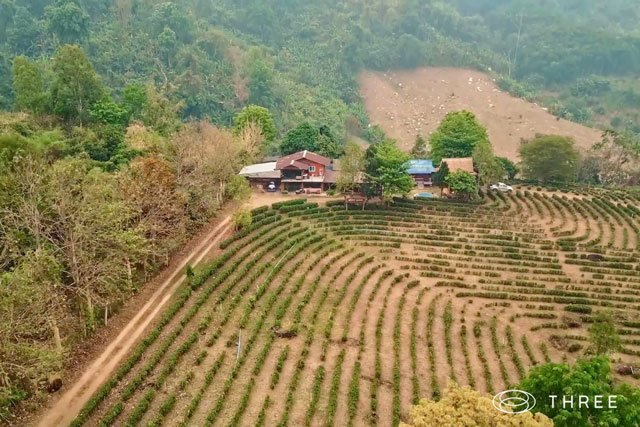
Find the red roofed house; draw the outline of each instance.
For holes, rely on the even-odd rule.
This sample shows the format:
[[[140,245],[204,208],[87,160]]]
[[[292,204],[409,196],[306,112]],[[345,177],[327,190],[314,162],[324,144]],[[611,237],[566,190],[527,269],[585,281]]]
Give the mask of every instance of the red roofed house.
[[[330,184],[335,184],[335,182],[331,159],[306,150],[282,157],[276,162],[276,170],[281,170],[281,190],[294,191],[301,189],[317,189],[324,192]]]
[[[279,184],[281,190],[285,190],[291,192],[299,190],[304,190],[307,192],[319,192],[326,191],[336,183],[339,175],[338,162],[312,152],[306,150],[279,158],[273,167],[272,164],[266,163],[259,165],[251,165],[244,168],[240,175],[245,176],[254,186],[258,186],[263,182],[257,182],[262,178],[254,173],[252,169],[263,166],[269,166],[269,174],[268,179],[275,183]]]

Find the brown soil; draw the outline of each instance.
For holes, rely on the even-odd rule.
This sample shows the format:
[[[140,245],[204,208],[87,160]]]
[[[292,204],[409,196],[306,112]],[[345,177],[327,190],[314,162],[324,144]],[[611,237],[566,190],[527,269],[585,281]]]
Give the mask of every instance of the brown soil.
[[[380,338],[381,383],[376,396],[378,426],[391,425],[394,406],[394,363],[399,365],[400,415],[406,421],[412,400],[413,374],[417,379],[421,397],[431,397],[431,373],[426,338],[429,304],[438,294],[432,333],[435,352],[436,378],[441,392],[445,390],[451,371],[446,352],[444,314],[447,301],[452,301],[454,322],[451,330],[453,367],[460,384],[469,382],[460,334],[464,311],[470,368],[478,390],[488,392],[473,330],[475,321],[482,322],[481,342],[488,361],[494,392],[505,388],[490,329],[491,318],[497,317],[497,348],[511,383],[518,383],[519,375],[508,345],[506,327],[511,326],[517,353],[526,371],[533,366],[521,342],[525,335],[537,362],[545,361],[539,344],[546,343],[552,360],[558,362],[566,355],[571,363],[579,354],[554,349],[549,340],[553,334],[585,335],[584,328],[566,331],[551,329],[531,330],[531,326],[549,322],[523,316],[536,310],[540,302],[523,302],[459,296],[460,289],[436,286],[442,278],[421,276],[419,270],[430,270],[433,265],[399,259],[403,256],[447,261],[455,280],[477,286],[476,292],[489,285],[496,287],[499,279],[534,281],[549,289],[569,286],[544,273],[526,274],[511,269],[511,264],[498,264],[499,258],[480,259],[446,247],[432,246],[428,249],[408,240],[398,248],[379,248],[328,233],[327,237],[355,250],[334,262],[329,261],[345,249],[339,249],[322,258],[318,251],[326,245],[322,242],[302,249],[274,276],[264,296],[257,301],[242,336],[245,343],[257,328],[259,315],[264,312],[266,316],[245,364],[240,367],[213,425],[227,425],[241,407],[245,391],[253,387],[238,425],[254,425],[267,396],[273,402],[266,414],[265,425],[276,425],[284,414],[289,393],[294,386],[289,414],[289,425],[304,425],[312,394],[316,368],[325,368],[325,377],[320,387],[318,404],[310,425],[326,425],[334,374],[340,376],[334,426],[347,425],[349,420],[349,390],[356,360],[360,357],[359,395],[353,420],[354,425],[368,425],[372,417],[372,385],[375,377],[377,324],[389,289]],[[139,424],[146,425],[156,417],[163,402],[172,394],[177,404],[164,420],[164,425],[176,425],[185,420],[185,411],[204,384],[206,372],[221,353],[226,353],[226,359],[187,425],[202,425],[218,399],[235,366],[235,339],[239,322],[255,291],[253,284],[243,293],[238,292],[260,265],[279,263],[274,254],[271,250],[247,272],[243,268],[249,257],[217,288],[165,354],[171,354],[198,326],[205,315],[212,314],[212,320],[195,345],[182,359],[162,387]],[[565,263],[567,254],[540,248],[542,238],[554,240],[552,227],[562,225],[561,230],[575,230],[572,235],[585,234],[590,224],[589,240],[599,235],[596,222],[580,216],[576,227],[574,217],[551,202],[550,193],[529,188],[531,194],[540,194],[546,205],[538,201],[541,216],[530,197],[504,196],[510,205],[498,216],[467,223],[451,215],[447,219],[458,235],[480,242],[484,233],[527,232],[538,234],[534,248],[547,256],[560,258],[563,276],[570,279],[569,284],[590,289],[579,266]],[[175,316],[157,342],[151,346],[138,364],[113,390],[85,425],[96,425],[121,398],[123,389],[153,356],[168,333],[180,324],[182,316]],[[291,299],[280,325],[284,331],[292,328],[296,308],[300,306],[300,328],[295,338],[276,338],[271,349],[265,347],[276,319],[276,310],[287,297]],[[127,400],[117,423],[123,425],[167,362],[163,358],[131,399]],[[408,236],[440,223],[447,214],[430,212],[424,225],[390,221],[389,228]],[[278,357],[285,346],[291,348],[277,384],[272,390],[269,385]],[[221,331],[220,338],[208,348],[205,343],[217,328],[234,299],[238,302]],[[416,328],[416,371],[412,366],[410,346],[414,306],[418,308]],[[348,309],[362,278],[376,265],[383,265],[363,286],[352,313]],[[265,301],[279,285],[287,271],[293,274],[268,312]],[[283,230],[274,230],[241,249],[237,256],[254,253],[253,244],[271,240]],[[249,205],[267,204],[292,197],[275,194],[260,194]],[[321,357],[332,307],[337,309],[327,344],[326,359]],[[396,313],[400,313],[400,346],[397,361],[394,346]],[[222,303],[214,302],[224,285],[239,280]],[[322,232],[322,224],[291,217],[294,223]],[[628,224],[613,230],[616,245],[621,245],[624,228],[634,237]],[[393,270],[392,276],[385,279],[370,300],[376,282],[386,270]],[[554,305],[544,312],[558,314],[557,323],[565,313],[563,306]],[[404,305],[400,304],[405,285],[418,278],[419,284],[407,291]],[[338,298],[347,278],[356,273],[339,305]],[[253,371],[264,348],[265,363],[255,376]],[[499,226],[484,228],[482,222],[505,218]],[[307,353],[303,351],[308,330],[315,325]],[[253,282],[261,284],[269,274],[269,270],[262,270]],[[329,265],[311,295],[306,294],[325,267]],[[189,371],[194,373],[191,381],[183,389],[180,384]],[[391,285],[394,277],[406,273],[410,275],[401,282]],[[375,257],[372,262],[358,269],[359,262],[369,256]],[[336,358],[344,348],[345,357],[339,371]],[[637,357],[618,355],[624,362],[637,363]],[[360,330],[364,332],[363,352],[359,354]],[[205,350],[207,354],[199,365],[196,357]],[[348,323],[347,341],[342,341],[342,333]],[[78,408],[67,409],[71,420]],[[367,256],[353,260],[358,252],[364,252]],[[420,305],[416,305],[418,296],[424,290]],[[603,223],[605,230],[611,235],[609,224]],[[182,310],[189,310],[190,301]],[[561,211],[567,216],[563,223]],[[338,268],[349,263],[343,271]]]
[[[489,136],[497,155],[517,160],[517,152],[521,138],[530,138],[537,134],[554,134],[574,137],[577,146],[584,149],[589,147],[600,140],[601,131],[555,117],[539,105],[514,97],[498,88],[492,77],[477,71],[454,68],[421,68],[412,71],[363,72],[360,76],[361,93],[372,124],[380,125],[390,137],[396,138],[402,148],[408,150],[413,146],[417,133],[426,137],[434,132],[447,113],[464,109],[471,111],[488,130]]]

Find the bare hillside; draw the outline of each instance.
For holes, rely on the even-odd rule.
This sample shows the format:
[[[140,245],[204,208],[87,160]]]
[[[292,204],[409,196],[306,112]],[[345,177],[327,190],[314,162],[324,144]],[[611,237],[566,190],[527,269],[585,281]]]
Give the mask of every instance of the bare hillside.
[[[360,81],[362,95],[373,124],[378,124],[392,137],[398,139],[400,146],[408,150],[415,140],[416,134],[430,135],[448,112],[466,109],[473,112],[487,129],[497,155],[516,160],[520,138],[531,138],[537,133],[573,136],[579,148],[587,148],[599,140],[601,131],[555,117],[540,106],[512,96],[498,88],[492,78],[485,74],[477,71],[453,68],[422,68],[413,71],[361,72]]]

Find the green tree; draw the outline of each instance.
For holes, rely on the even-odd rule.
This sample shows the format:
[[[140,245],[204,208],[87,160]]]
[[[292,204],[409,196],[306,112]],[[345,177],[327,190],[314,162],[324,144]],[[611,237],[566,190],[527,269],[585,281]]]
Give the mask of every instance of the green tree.
[[[305,150],[313,151],[313,152],[317,151],[318,146],[317,145],[318,139],[320,135],[318,128],[308,122],[304,122],[288,132],[287,133],[284,138],[281,145],[281,150],[282,154],[286,155]]]
[[[252,104],[258,105],[269,108],[274,104],[274,96],[273,91],[275,71],[273,65],[265,59],[263,57],[259,50],[253,48],[248,55],[249,101]]]
[[[244,107],[241,112],[234,117],[234,130],[236,134],[240,134],[250,123],[255,123],[259,125],[264,139],[268,142],[275,140],[276,134],[276,127],[272,116],[268,109],[266,108],[255,105],[249,105],[251,106]]]
[[[140,119],[147,103],[147,89],[145,86],[138,84],[130,84],[124,87],[122,98],[122,106],[127,110],[129,118],[135,120]]]
[[[104,89],[97,74],[80,47],[67,45],[60,48],[54,58],[53,69],[53,80],[51,86],[51,100],[53,111],[68,120],[78,120],[83,121],[88,119],[90,111],[94,104],[104,96]]]
[[[519,150],[520,155],[522,162],[521,167],[525,178],[543,183],[554,181],[567,181],[575,179],[578,166],[579,155],[571,138],[553,135],[545,136],[538,135],[531,140],[524,140]]]
[[[509,180],[513,180],[519,172],[519,169],[515,163],[508,159],[504,157],[497,157],[497,160],[501,163],[507,174],[507,176]]]
[[[433,176],[433,184],[439,187],[442,196],[442,189],[447,185],[446,178],[450,174],[449,168],[447,163],[441,163],[440,167],[436,171]]]
[[[460,171],[450,173],[446,176],[445,181],[448,185],[451,191],[459,198],[468,200],[477,194],[476,178],[468,172],[460,170]]]
[[[580,359],[573,368],[566,363],[557,364],[551,363],[533,368],[518,388],[534,395],[537,400],[533,413],[543,413],[553,420],[555,427],[585,427],[610,425],[627,426],[635,426],[640,418],[640,389],[630,387],[625,384],[614,385],[612,381],[610,363],[607,357],[600,356],[592,359]],[[607,404],[609,395],[616,395],[616,409],[594,408],[593,404],[587,406],[575,404],[571,407],[563,408],[562,401],[563,396],[573,397],[575,403],[580,395],[593,396],[602,396],[602,403]],[[551,396],[556,396],[554,403]]]
[[[129,123],[129,112],[126,108],[116,103],[111,98],[106,98],[95,103],[91,109],[90,116],[93,120],[107,124],[125,126]]]
[[[79,42],[87,38],[89,31],[89,16],[83,8],[73,0],[60,0],[54,5],[45,7],[45,24],[47,29],[57,37],[61,44],[71,44]]]
[[[18,6],[13,17],[13,25],[7,32],[7,42],[11,47],[13,52],[24,54],[30,54],[34,53],[40,34],[40,26],[28,9],[22,6]]]
[[[382,196],[385,201],[390,202],[395,195],[407,196],[414,186],[413,178],[407,173],[409,156],[398,148],[394,140],[387,140],[377,144],[376,145],[375,155],[376,167],[372,174],[367,176],[381,188]]]
[[[478,181],[481,186],[503,179],[506,175],[506,171],[501,162],[495,157],[491,146],[489,142],[485,141],[475,145],[473,152],[473,160],[478,173]]]
[[[339,143],[327,125],[321,125],[318,130],[320,134],[316,144],[318,153],[326,157],[333,159],[340,157],[343,154],[344,150],[343,146]]]
[[[252,221],[252,217],[250,211],[244,208],[240,208],[235,211],[232,215],[232,222],[236,231],[247,227],[251,225]]]
[[[184,102],[174,102],[170,100],[162,93],[158,91],[153,83],[148,83],[146,90],[146,102],[143,107],[142,112],[142,120],[145,125],[149,126],[162,135],[166,136],[179,128],[179,116],[184,106]]]
[[[337,184],[337,189],[341,192],[348,192],[355,191],[360,185],[364,175],[365,165],[365,152],[356,144],[352,142],[347,142],[344,154],[340,159],[340,172]]]
[[[14,106],[17,111],[26,111],[36,113],[42,112],[44,105],[43,80],[39,70],[37,66],[24,57],[20,56],[15,58],[13,66],[13,78]]]
[[[384,130],[378,125],[374,125],[368,127],[364,132],[364,138],[371,143],[374,144],[384,141],[386,137]]]
[[[588,329],[589,338],[591,345],[589,351],[596,355],[608,355],[613,353],[620,349],[622,343],[616,328],[612,313],[600,311],[593,318],[593,322]]]
[[[488,138],[486,129],[476,121],[475,115],[468,111],[465,110],[461,111],[448,113],[438,128],[430,137],[431,154],[433,162],[437,165],[444,158],[450,158],[471,157],[476,144],[484,142],[488,142]]]
[[[429,155],[429,153],[426,140],[420,135],[417,134],[415,143],[410,153],[413,159],[426,159]]]
[[[226,188],[227,196],[235,201],[239,202],[243,202],[249,199],[251,195],[251,188],[247,180],[243,176],[236,175],[231,179]]]

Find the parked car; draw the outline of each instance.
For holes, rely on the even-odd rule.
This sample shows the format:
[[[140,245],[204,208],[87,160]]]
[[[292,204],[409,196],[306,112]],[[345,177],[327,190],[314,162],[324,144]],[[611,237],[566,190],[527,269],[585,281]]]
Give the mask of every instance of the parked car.
[[[270,192],[276,192],[277,190],[277,186],[276,188],[275,182],[270,182],[267,187],[267,191]]]
[[[502,183],[498,183],[493,185],[492,185],[488,188],[493,191],[498,191],[505,192],[509,193],[513,191],[513,187],[509,185]]]

